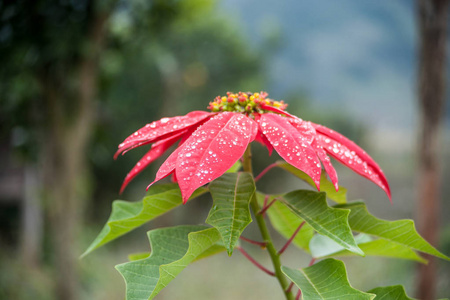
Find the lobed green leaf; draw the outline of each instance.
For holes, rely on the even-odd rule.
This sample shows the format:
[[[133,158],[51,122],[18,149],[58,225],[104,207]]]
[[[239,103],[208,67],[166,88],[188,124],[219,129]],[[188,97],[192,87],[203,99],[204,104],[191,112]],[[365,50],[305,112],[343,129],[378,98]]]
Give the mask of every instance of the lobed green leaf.
[[[231,168],[226,171],[226,173],[234,173],[238,172],[241,168],[242,167],[242,163],[238,160]]]
[[[252,220],[249,205],[255,190],[255,184],[251,173],[239,172],[241,173],[226,173],[212,182],[208,187],[213,199],[213,205],[205,222],[215,227],[219,232],[223,240],[224,245],[229,255],[231,255],[235,246],[236,246],[243,231]]]
[[[375,295],[357,290],[351,287],[348,281],[344,263],[338,260],[329,258],[319,262],[311,266],[299,270],[293,269],[283,266],[281,267],[282,271],[302,292],[302,296],[304,300],[315,300],[319,299],[328,300],[326,299],[367,300],[374,299]]]
[[[133,253],[128,255],[128,260],[131,261],[135,261],[139,260],[144,259],[150,256],[150,252],[142,252],[138,253]]]
[[[395,285],[397,286],[393,286],[381,287],[375,288],[367,292],[377,295],[376,296],[376,300],[412,300],[414,299],[407,296],[403,286],[399,285]]]
[[[153,230],[148,232],[152,253],[148,258],[117,265],[116,268],[123,277],[126,283],[126,300],[143,300],[152,299],[178,275],[184,268],[203,254],[216,244],[221,238],[219,232],[214,228],[209,228],[205,226],[179,226],[177,227],[165,228]]]
[[[350,226],[354,231],[361,232],[375,236],[404,246],[418,251],[426,253],[448,260],[450,260],[450,258],[440,252],[423,239],[417,232],[412,220],[406,220],[388,221],[377,218],[369,213],[364,203],[360,202],[356,202],[347,204],[334,206],[338,208],[350,209],[350,214],[348,219]]]
[[[382,239],[373,240],[369,235],[364,234],[355,235],[355,240],[359,247],[366,255],[388,257],[412,260],[424,263],[428,262],[427,261],[410,248],[397,243]],[[313,257],[318,258],[348,256],[353,256],[355,254],[347,250],[329,238],[320,234],[316,234],[311,240],[309,246]]]
[[[142,201],[136,202],[130,202],[119,200],[114,201],[111,214],[107,222],[96,238],[82,255],[82,257],[105,244],[121,236],[151,220],[156,218],[182,204],[182,200],[180,190],[177,184],[164,184],[160,185],[155,185],[150,188],[147,194]],[[206,192],[206,189],[200,188],[192,195],[191,199],[196,197]]]
[[[321,234],[327,236],[342,246],[346,249],[359,255],[364,256],[364,252],[357,246],[348,222],[348,216],[350,211],[346,209],[338,209],[329,207],[326,201],[326,194],[323,192],[318,193],[313,191],[305,190],[296,190],[278,197],[279,201],[285,204],[295,214],[304,220],[315,230]]]
[[[322,173],[320,182],[320,186],[321,192],[325,192],[328,198],[336,202],[336,203],[343,204],[347,202],[347,188],[340,186],[338,191],[335,190],[333,183],[328,180],[326,174]],[[314,188],[316,188],[316,186],[311,178],[307,174],[291,165],[283,161],[276,162],[277,166],[289,172],[307,183]]]

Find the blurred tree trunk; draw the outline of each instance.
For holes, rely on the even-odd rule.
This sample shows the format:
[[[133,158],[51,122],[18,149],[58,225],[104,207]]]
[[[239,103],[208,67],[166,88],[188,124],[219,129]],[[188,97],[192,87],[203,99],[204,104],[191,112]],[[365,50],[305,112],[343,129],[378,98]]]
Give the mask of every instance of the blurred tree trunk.
[[[441,181],[439,167],[440,129],[445,98],[445,85],[447,18],[449,0],[418,0],[418,14],[420,35],[419,64],[419,96],[421,123],[419,142],[419,192],[418,207],[419,231],[433,246],[438,244]],[[436,275],[437,268],[435,259],[428,255],[429,264],[418,266],[417,298],[425,300],[434,300],[437,280]]]
[[[25,266],[32,269],[39,268],[41,263],[43,239],[43,210],[39,196],[39,191],[40,177],[36,167],[29,165],[25,168],[24,175],[24,190],[22,207],[21,228],[21,243],[20,247],[22,263]]]
[[[99,67],[98,62],[99,55],[102,51],[105,38],[105,24],[108,18],[107,14],[101,12],[94,16],[87,37],[86,52],[79,62],[79,66],[74,66],[77,75],[75,89],[70,88],[67,78],[59,78],[52,72],[51,67],[43,71],[41,82],[46,104],[44,108],[48,122],[44,135],[43,161],[47,211],[49,215],[52,246],[54,255],[56,299],[73,300],[78,298],[79,287],[77,267],[77,258],[80,253],[77,243],[85,198],[87,197],[86,164],[86,154],[88,145],[95,119],[95,111],[94,102],[97,92]]]

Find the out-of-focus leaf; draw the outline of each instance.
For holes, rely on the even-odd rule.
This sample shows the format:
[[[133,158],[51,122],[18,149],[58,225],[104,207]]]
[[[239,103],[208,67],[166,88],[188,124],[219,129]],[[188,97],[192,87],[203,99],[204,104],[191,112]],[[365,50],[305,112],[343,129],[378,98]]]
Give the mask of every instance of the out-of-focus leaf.
[[[382,239],[374,240],[368,235],[364,234],[360,234],[355,236],[355,240],[360,248],[366,255],[375,256],[379,256],[397,258],[412,260],[424,263],[427,261],[410,248],[397,243]],[[309,246],[313,257],[318,258],[346,256],[353,256],[355,254],[347,250],[326,236],[316,234],[311,240]]]
[[[333,240],[326,236],[319,234],[315,234],[311,239],[309,243],[309,247],[311,254],[314,258],[320,258],[330,256],[334,256],[335,252],[336,253],[346,249],[345,248]],[[358,235],[354,236],[354,240],[359,247],[363,243],[369,242],[373,240],[370,236],[363,234]],[[350,252],[352,256],[355,253]]]
[[[137,253],[129,254],[128,257],[129,261],[133,261],[140,260],[146,258],[150,256],[150,252],[140,252],[142,253]]]
[[[427,253],[450,261],[450,258],[440,252],[423,239],[417,232],[412,220],[406,220],[388,221],[377,218],[369,213],[364,203],[360,202],[356,202],[347,204],[334,206],[337,208],[351,209],[348,220],[352,230],[372,235],[410,248],[422,252]]]
[[[210,211],[206,222],[216,228],[221,235],[225,247],[230,256],[238,241],[240,236],[247,225],[252,222],[250,211],[249,204],[255,191],[255,186],[253,178],[250,173],[241,172],[239,173],[226,173],[214,181],[208,186],[213,199],[213,205]]]
[[[125,234],[149,221],[154,219],[178,206],[182,204],[180,189],[177,184],[165,184],[152,186],[147,194],[142,201],[136,202],[130,202],[119,200],[114,201],[112,212],[107,222],[99,234],[82,256],[84,256],[103,245]],[[196,197],[206,192],[206,189],[200,188],[192,195],[191,199]]]
[[[282,271],[302,292],[302,296],[304,300],[350,299],[367,300],[374,299],[376,295],[362,292],[351,287],[348,281],[345,266],[341,261],[330,258],[317,263],[312,266],[297,270],[282,266]]]
[[[122,275],[126,283],[126,294],[127,300],[143,300],[152,299],[189,264],[206,251],[217,243],[220,239],[220,235],[215,228],[208,228],[204,226],[177,226],[179,227],[166,228],[149,231],[148,234],[152,250],[150,257],[140,260],[117,265],[116,268]]]
[[[325,192],[328,198],[336,202],[336,203],[343,204],[347,202],[347,190],[345,187],[339,186],[339,190],[336,191],[334,186],[327,178],[325,174],[321,174],[320,186],[321,192]],[[279,160],[276,164],[281,168],[289,172],[307,183],[311,186],[315,188],[315,185],[311,178],[305,173],[302,171],[287,163]]]
[[[357,245],[352,234],[348,221],[349,210],[332,208],[327,205],[326,198],[326,194],[323,192],[317,192],[306,190],[296,190],[278,197],[279,200],[290,208],[293,212],[304,220],[314,229],[321,234],[327,236],[348,250],[364,257],[364,253]]]
[[[292,212],[287,206],[280,202],[276,201],[266,212],[273,227],[284,237],[288,239],[292,236],[295,231],[304,220]],[[292,242],[294,244],[298,247],[309,253],[309,240],[313,237],[314,233],[314,229],[310,225],[305,223]],[[262,207],[264,203],[265,194],[257,193],[258,204]],[[268,202],[269,203],[278,196],[274,195],[269,197]]]
[[[395,285],[397,286],[378,287],[373,289],[369,291],[368,292],[376,295],[376,299],[379,300],[412,300],[414,299],[407,296],[403,286],[399,285]]]
[[[226,171],[226,173],[234,173],[238,172],[241,168],[242,167],[242,163],[238,160],[231,168]]]
[[[197,261],[214,255],[226,251],[225,247],[224,247],[222,242],[219,242],[217,243],[206,250],[201,254],[197,256],[194,260],[195,261]]]

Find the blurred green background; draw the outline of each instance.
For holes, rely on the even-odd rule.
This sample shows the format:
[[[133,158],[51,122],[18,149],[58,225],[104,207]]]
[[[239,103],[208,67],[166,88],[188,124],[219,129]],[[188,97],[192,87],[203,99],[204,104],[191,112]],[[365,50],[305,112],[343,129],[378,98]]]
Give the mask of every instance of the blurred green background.
[[[140,200],[163,159],[158,160],[132,182],[122,196],[118,194],[122,179],[147,149],[137,149],[114,161],[112,157],[119,143],[138,128],[164,116],[182,115],[193,110],[203,110],[214,97],[230,91],[268,91],[270,98],[287,101],[289,112],[341,132],[365,148],[382,167],[391,185],[393,206],[378,187],[336,163],[341,185],[349,188],[349,199],[364,199],[372,213],[383,219],[417,218],[417,140],[419,125],[416,89],[418,39],[415,4],[410,1],[342,1],[196,0],[112,1],[64,0],[0,1],[0,299],[124,299],[125,285],[113,266],[127,260],[127,253],[147,251],[149,247],[145,232],[156,227],[203,223],[211,206],[210,198],[202,198],[186,205],[79,260],[78,256],[86,249],[108,218],[113,199]],[[224,253],[189,266],[157,299],[280,299],[277,283],[257,270],[237,252],[230,258]],[[345,258],[352,286],[365,290],[382,285],[404,284],[409,295],[415,294],[416,265],[412,262],[381,258]],[[439,249],[446,254],[450,254],[450,186],[446,183],[450,175],[450,109],[447,104],[441,142],[440,167],[443,180]],[[275,193],[304,187],[298,179],[274,169],[257,184],[262,191]],[[450,263],[439,260],[438,297],[450,296]],[[276,154],[269,158],[266,150],[256,145],[254,166],[256,173],[278,158]],[[284,259],[293,267],[307,266],[309,257],[291,247]],[[269,261],[262,251],[251,247],[247,250],[267,265]],[[258,239],[257,231],[250,227],[243,234]],[[275,238],[277,245],[283,245],[282,238]]]

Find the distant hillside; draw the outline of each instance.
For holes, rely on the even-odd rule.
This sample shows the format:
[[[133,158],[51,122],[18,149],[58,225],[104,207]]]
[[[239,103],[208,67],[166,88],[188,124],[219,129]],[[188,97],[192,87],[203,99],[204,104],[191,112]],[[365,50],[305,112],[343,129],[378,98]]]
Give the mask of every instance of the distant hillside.
[[[243,31],[247,33],[252,43],[261,44],[269,34],[278,32],[281,36],[281,45],[270,64],[271,84],[267,89],[273,97],[281,97],[292,91],[304,91],[321,106],[325,104],[331,109],[344,105],[354,114],[366,122],[380,130],[393,127],[409,131],[415,129],[416,111],[415,87],[416,75],[416,35],[414,2],[409,0],[393,1],[363,1],[347,0],[331,1],[323,0],[309,1],[287,0],[282,1],[264,0],[222,0],[219,7],[230,12],[230,21],[234,20],[244,25]]]

